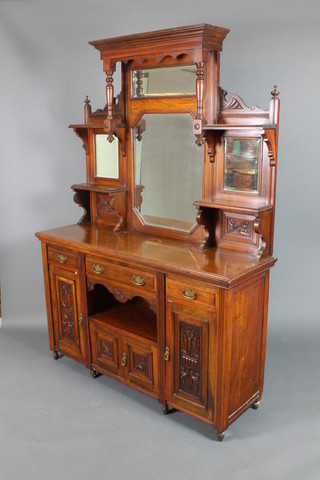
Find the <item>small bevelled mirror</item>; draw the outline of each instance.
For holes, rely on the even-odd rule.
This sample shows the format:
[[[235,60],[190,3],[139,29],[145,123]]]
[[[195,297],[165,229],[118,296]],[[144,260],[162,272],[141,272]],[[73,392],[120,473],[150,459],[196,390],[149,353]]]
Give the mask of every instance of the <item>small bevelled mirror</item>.
[[[203,148],[196,145],[193,133],[193,121],[190,114],[145,114],[134,130],[134,151],[135,207],[145,224],[188,232],[196,225],[196,217],[197,211],[193,203],[202,197],[202,174]]]
[[[225,137],[224,150],[224,190],[254,193],[258,193],[259,189],[259,176],[261,157],[261,138],[245,138]]]
[[[114,179],[118,179],[119,177],[118,140],[115,136],[114,139],[111,143],[108,140],[108,135],[104,134],[95,134],[95,177]]]
[[[137,70],[132,70],[132,98],[139,98],[157,96],[187,96],[196,94],[196,65],[190,65],[188,66],[182,66]]]

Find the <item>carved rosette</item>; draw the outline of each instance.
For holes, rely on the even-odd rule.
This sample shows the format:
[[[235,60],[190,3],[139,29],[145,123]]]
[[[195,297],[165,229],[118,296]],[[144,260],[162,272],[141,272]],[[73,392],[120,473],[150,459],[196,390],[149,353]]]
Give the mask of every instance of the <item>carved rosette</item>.
[[[75,334],[74,309],[74,305],[71,285],[66,283],[60,283],[59,289],[60,309],[61,321],[62,337],[74,342],[76,341]]]
[[[111,360],[113,360],[114,357],[113,352],[113,346],[112,342],[105,340],[101,340],[100,342],[100,346],[101,356],[103,356]]]
[[[135,352],[133,352],[133,367],[136,371],[145,375],[147,375],[147,370],[148,360],[146,356],[144,355],[139,354]]]
[[[181,322],[180,327],[180,353],[179,358],[180,362],[179,369],[179,389],[188,394],[200,398],[201,374],[200,365],[201,367],[201,343],[200,338],[201,332],[200,327],[193,325]]]

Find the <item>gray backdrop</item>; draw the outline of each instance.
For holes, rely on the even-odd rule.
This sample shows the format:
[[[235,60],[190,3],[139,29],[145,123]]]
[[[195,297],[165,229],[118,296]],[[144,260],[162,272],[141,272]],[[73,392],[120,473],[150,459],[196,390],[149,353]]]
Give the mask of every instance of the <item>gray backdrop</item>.
[[[0,463],[4,480],[48,478],[77,479],[87,478],[85,462],[89,462],[88,476],[100,478],[123,478],[131,470],[131,478],[217,478],[249,479],[259,477],[265,479],[319,479],[319,311],[317,302],[319,294],[320,170],[319,154],[320,0],[187,0],[183,1],[125,0],[78,0],[0,1],[0,36],[1,236],[1,274],[3,309],[3,326],[0,332],[1,374],[0,417]],[[87,44],[89,40],[204,22],[232,29],[224,43],[221,65],[221,85],[227,90],[238,93],[247,104],[267,108],[273,84],[279,85],[281,104],[278,181],[274,254],[280,259],[271,273],[270,303],[265,396],[261,411],[245,414],[232,426],[223,445],[211,444],[209,427],[180,413],[163,420],[154,402],[103,377],[93,386],[84,367],[65,358],[55,364],[49,357],[45,328],[46,320],[40,245],[34,235],[35,231],[77,222],[83,212],[73,201],[70,185],[85,181],[85,157],[81,142],[67,125],[83,121],[83,100],[88,93],[94,109],[105,106],[105,78],[98,52]],[[68,467],[61,477],[59,465]]]
[[[230,28],[221,57],[221,84],[225,89],[238,93],[248,105],[256,104],[267,109],[273,84],[277,84],[280,91],[281,106],[278,181],[274,254],[280,259],[271,274],[270,317],[274,323],[286,323],[292,327],[307,323],[312,324],[319,318],[316,300],[320,285],[317,269],[319,265],[320,204],[319,197],[319,139],[320,19],[320,3],[316,0],[299,1],[218,0],[187,0],[175,3],[168,0],[157,1],[140,1],[64,0],[26,1],[0,1],[1,183],[1,275],[4,322],[11,321],[24,312],[41,313],[45,316],[40,246],[34,235],[35,231],[77,222],[83,212],[73,202],[70,186],[85,180],[85,157],[81,142],[67,125],[83,121],[83,100],[88,93],[94,109],[105,106],[105,78],[98,52],[87,44],[89,40],[204,22]]]

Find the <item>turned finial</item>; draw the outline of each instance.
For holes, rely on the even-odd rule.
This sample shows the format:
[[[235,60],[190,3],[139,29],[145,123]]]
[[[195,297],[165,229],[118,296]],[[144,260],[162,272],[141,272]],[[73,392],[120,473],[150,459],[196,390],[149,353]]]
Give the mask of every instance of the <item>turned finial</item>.
[[[91,108],[90,101],[87,95],[84,101],[85,104],[84,109],[84,117],[85,123],[89,123],[89,116],[91,112]]]
[[[271,93],[271,94],[274,99],[277,98],[280,93],[277,89],[277,85],[274,85],[274,88],[272,92]]]

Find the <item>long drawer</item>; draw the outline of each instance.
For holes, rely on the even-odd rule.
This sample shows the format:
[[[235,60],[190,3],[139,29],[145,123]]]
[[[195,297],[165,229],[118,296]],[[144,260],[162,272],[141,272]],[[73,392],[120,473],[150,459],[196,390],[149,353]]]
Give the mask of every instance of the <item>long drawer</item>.
[[[156,275],[153,273],[144,269],[130,267],[106,261],[105,260],[93,257],[86,257],[86,274],[92,276],[110,280],[113,282],[120,283],[128,287],[136,288],[137,290],[155,292],[156,290]]]

